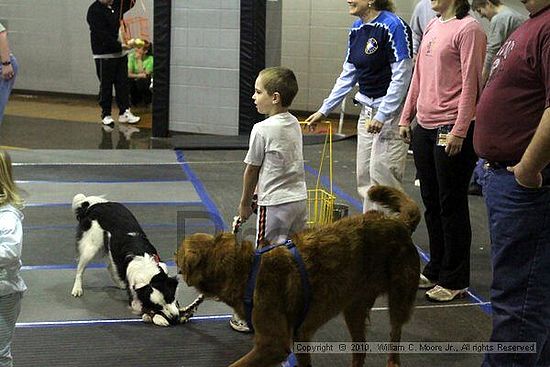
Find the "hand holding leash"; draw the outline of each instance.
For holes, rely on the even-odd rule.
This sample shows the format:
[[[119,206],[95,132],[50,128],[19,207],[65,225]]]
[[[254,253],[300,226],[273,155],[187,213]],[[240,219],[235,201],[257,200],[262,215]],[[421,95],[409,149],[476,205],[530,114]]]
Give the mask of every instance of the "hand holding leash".
[[[236,234],[239,232],[240,228],[245,221],[241,220],[241,217],[237,215],[238,216],[234,216],[232,226],[232,231],[235,235]]]

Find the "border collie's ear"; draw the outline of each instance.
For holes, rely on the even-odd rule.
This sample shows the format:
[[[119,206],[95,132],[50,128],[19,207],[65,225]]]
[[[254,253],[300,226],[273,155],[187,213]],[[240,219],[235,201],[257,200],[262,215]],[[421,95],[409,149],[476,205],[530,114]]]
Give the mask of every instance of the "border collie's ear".
[[[85,201],[86,202],[81,203],[81,205],[75,209],[74,210],[74,211],[76,215],[76,219],[79,221],[81,221],[90,205],[89,206],[89,202]]]
[[[72,202],[72,209],[75,210],[80,207],[81,207],[84,201],[86,201],[86,197],[87,198],[84,194],[80,193],[74,196]]]

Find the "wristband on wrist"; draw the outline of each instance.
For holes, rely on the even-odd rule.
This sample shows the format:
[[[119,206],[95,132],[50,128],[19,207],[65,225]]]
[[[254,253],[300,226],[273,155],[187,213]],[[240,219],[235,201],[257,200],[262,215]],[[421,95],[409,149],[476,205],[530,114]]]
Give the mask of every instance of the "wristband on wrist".
[[[6,61],[1,63],[3,64],[1,65],[6,66],[11,64],[11,61]]]

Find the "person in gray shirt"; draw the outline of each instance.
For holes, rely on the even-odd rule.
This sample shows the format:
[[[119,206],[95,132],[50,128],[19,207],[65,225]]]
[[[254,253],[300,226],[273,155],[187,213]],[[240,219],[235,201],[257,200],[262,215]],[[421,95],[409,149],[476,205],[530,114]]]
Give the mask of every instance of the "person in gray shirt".
[[[485,84],[490,73],[493,60],[500,47],[512,32],[520,25],[527,20],[526,16],[502,4],[500,0],[473,0],[472,5],[473,10],[479,13],[481,17],[488,18],[490,25],[488,35],[486,55],[483,71],[483,83]]]
[[[411,19],[410,26],[412,31],[413,43],[413,55],[416,56],[422,39],[424,31],[426,27],[430,20],[436,17],[436,12],[432,8],[430,0],[420,0],[416,5],[413,11]]]

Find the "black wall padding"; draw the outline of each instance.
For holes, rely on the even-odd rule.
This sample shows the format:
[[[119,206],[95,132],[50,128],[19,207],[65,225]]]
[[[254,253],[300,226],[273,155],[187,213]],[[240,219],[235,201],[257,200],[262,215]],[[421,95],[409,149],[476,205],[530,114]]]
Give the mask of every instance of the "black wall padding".
[[[254,104],[251,98],[254,92],[254,88],[255,80],[259,72],[265,67],[266,29],[266,0],[241,0],[241,12],[240,55],[239,111],[239,134],[246,134],[250,132],[254,123],[264,119],[264,116],[258,113]]]
[[[171,1],[167,0],[163,1],[154,1],[154,76],[153,99],[152,101],[153,107],[152,137],[167,137],[169,134],[169,118],[170,96],[170,71],[171,37]]]

